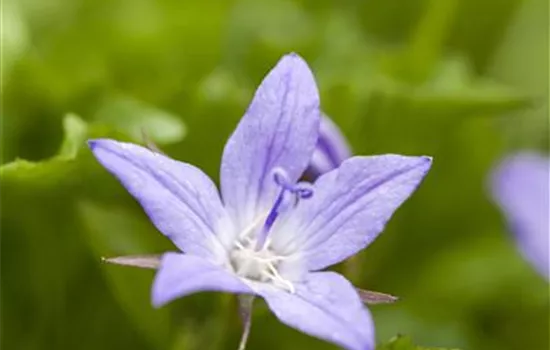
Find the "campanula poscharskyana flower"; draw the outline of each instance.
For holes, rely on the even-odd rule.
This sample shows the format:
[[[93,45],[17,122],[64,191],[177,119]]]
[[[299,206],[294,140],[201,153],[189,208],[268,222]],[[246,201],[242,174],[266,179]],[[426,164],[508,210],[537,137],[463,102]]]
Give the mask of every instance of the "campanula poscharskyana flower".
[[[90,140],[89,145],[98,161],[136,198],[158,230],[170,239],[181,252],[169,252],[162,255],[152,289],[152,303],[157,307],[189,294],[202,291],[216,291],[258,296],[264,299],[271,310],[282,322],[303,332],[353,350],[370,350],[376,348],[373,322],[357,291],[348,280],[338,273],[320,271],[348,258],[367,246],[378,236],[393,213],[415,190],[431,166],[431,158],[394,155],[350,157],[335,169],[322,175],[313,183],[297,182],[310,162],[318,140],[321,114],[318,90],[313,75],[305,61],[295,53],[283,57],[264,79],[257,90],[249,107],[225,146],[221,162],[220,193],[212,180],[199,169],[137,145],[105,139]]]

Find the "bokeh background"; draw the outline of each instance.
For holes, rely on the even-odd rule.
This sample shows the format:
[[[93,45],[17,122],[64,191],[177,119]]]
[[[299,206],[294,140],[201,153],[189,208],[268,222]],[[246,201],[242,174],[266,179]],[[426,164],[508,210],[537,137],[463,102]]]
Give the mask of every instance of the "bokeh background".
[[[101,256],[163,252],[174,247],[155,230],[132,197],[94,161],[85,145],[86,138],[105,136],[142,143],[141,128],[170,156],[198,165],[216,180],[223,145],[244,111],[263,75],[287,52],[296,51],[308,61],[317,76],[324,111],[340,125],[357,154],[393,153],[434,156],[433,170],[413,197],[398,211],[378,240],[355,258],[337,267],[359,286],[400,296],[398,304],[371,306],[381,343],[398,334],[408,334],[416,344],[478,350],[549,349],[549,286],[520,255],[500,213],[487,194],[488,174],[503,155],[524,148],[548,153],[548,0],[371,0],[367,1],[275,0],[192,1],[188,0],[4,0],[2,4],[1,251],[1,349],[236,349],[241,330],[233,296],[210,293],[189,296],[157,311],[150,306],[149,294],[153,271],[103,265]],[[249,349],[331,349],[336,348],[280,324],[262,302],[257,302]]]

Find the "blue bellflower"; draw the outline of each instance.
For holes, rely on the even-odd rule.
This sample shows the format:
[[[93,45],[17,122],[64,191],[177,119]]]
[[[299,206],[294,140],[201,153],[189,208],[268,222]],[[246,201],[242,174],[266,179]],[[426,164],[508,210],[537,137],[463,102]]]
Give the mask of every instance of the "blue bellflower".
[[[392,214],[418,186],[431,164],[431,158],[394,155],[349,158],[337,168],[319,177],[314,184],[297,182],[310,162],[319,137],[320,111],[318,90],[312,73],[306,63],[295,53],[283,57],[262,81],[246,113],[229,139],[223,151],[220,176],[221,196],[212,180],[199,169],[136,145],[104,139],[90,140],[89,144],[98,161],[114,175],[139,202],[157,229],[169,238],[182,251],[163,254],[152,288],[152,303],[157,307],[189,294],[202,291],[217,291],[262,297],[280,321],[303,332],[329,341],[348,349],[375,349],[373,322],[356,289],[340,273],[319,271],[353,255],[371,243],[382,230]]]
[[[509,156],[502,161],[493,172],[491,179],[491,188],[493,196],[503,211],[510,227],[514,233],[520,251],[525,258],[530,261],[540,274],[550,280],[549,244],[550,230],[550,158],[531,152],[524,152]]]

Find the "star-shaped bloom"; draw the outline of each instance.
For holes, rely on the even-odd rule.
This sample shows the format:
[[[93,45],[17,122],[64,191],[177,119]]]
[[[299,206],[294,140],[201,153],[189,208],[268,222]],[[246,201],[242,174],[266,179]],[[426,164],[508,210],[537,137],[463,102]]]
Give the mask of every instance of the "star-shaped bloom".
[[[514,232],[519,249],[526,259],[532,263],[542,276],[550,279],[549,245],[550,231],[550,159],[545,156],[531,152],[522,152],[507,157],[497,166],[492,175],[491,187],[493,196],[503,211],[511,229]]]
[[[152,287],[152,303],[158,307],[174,299],[200,291],[217,291],[260,296],[282,322],[301,331],[350,349],[375,349],[373,322],[356,289],[341,274],[320,271],[353,255],[371,243],[382,230],[392,214],[418,186],[431,164],[431,158],[394,155],[349,158],[337,168],[319,177],[314,184],[297,182],[305,170],[313,154],[319,135],[320,114],[319,95],[313,75],[306,63],[295,53],[283,57],[262,81],[247,111],[225,146],[221,162],[220,193],[210,178],[197,168],[136,145],[104,139],[92,140],[89,145],[100,163],[112,173],[139,202],[157,229],[169,238],[182,252],[164,253]]]

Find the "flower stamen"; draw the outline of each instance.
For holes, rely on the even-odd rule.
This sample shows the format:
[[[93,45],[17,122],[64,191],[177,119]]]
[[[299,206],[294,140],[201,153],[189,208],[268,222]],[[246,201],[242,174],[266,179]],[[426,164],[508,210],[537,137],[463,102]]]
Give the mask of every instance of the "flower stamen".
[[[269,271],[266,271],[265,273],[276,285],[277,283],[283,287],[287,287],[284,289],[287,289],[290,293],[294,294],[295,293],[295,289],[292,283],[281,276],[272,264],[269,264],[268,267]]]
[[[231,257],[234,270],[240,276],[247,279],[263,282],[271,282],[276,286],[284,289],[294,294],[294,287],[291,282],[282,277],[277,270],[279,263],[288,257],[277,255],[269,249],[265,248],[258,251],[253,249],[254,244],[247,245],[247,243],[235,242],[236,249],[233,251]]]

